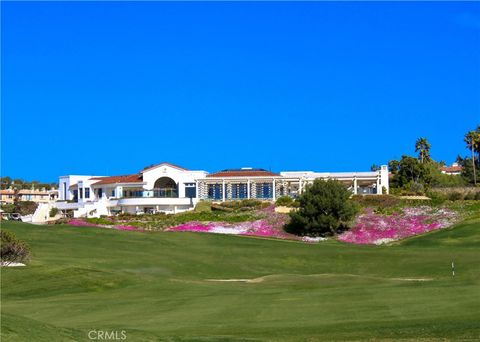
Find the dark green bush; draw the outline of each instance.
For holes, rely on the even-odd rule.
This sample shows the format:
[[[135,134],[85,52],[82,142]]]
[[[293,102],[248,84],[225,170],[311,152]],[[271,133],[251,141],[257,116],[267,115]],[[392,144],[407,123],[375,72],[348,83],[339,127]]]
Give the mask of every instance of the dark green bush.
[[[341,230],[345,229],[348,223],[354,216],[357,210],[355,203],[349,199],[351,194],[342,183],[334,180],[329,180],[325,181],[318,179],[302,193],[298,200],[300,205],[298,210],[290,212],[290,221],[285,227],[286,231],[293,234],[303,236],[320,236],[336,234]]]
[[[480,200],[480,191],[476,192],[474,199],[476,200]]]
[[[466,200],[475,200],[475,193],[473,192],[469,192],[466,194],[465,195],[463,199]]]
[[[55,217],[58,213],[59,212],[58,208],[54,207],[52,207],[49,212],[49,217]]]
[[[0,233],[1,244],[0,251],[0,258],[2,263],[7,265],[14,262],[24,262],[28,261],[30,254],[30,250],[28,246],[24,241],[18,240],[14,234],[8,231],[2,230]]]

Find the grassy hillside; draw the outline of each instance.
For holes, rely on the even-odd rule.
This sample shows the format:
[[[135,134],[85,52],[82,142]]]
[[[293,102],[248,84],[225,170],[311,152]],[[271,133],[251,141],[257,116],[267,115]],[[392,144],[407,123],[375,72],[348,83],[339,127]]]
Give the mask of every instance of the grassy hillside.
[[[394,339],[435,341],[443,338],[451,340],[475,340],[480,336],[480,223],[473,221],[452,228],[412,238],[394,246],[360,246],[343,244],[333,241],[312,245],[302,243],[210,234],[180,233],[141,233],[94,228],[61,226],[45,227],[13,222],[2,223],[2,227],[10,230],[30,244],[33,254],[29,267],[2,269],[2,341],[87,341],[88,330],[127,330],[128,341],[263,341],[390,340]],[[455,260],[457,276],[452,279],[450,265]]]

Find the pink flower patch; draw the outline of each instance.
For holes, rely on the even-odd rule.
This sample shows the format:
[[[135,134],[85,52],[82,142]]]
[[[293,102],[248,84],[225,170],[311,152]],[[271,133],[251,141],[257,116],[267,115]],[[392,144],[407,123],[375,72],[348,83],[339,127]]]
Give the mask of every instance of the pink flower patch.
[[[198,222],[191,222],[167,229],[167,231],[173,231],[178,232],[182,231],[224,234],[244,235],[251,236],[282,238],[294,238],[293,236],[284,232],[281,228],[279,229],[273,226],[265,219],[260,220],[231,224],[223,222],[218,222],[206,224]]]
[[[212,229],[212,225],[207,224],[203,224],[199,222],[188,222],[188,223],[166,229],[169,231],[174,231],[181,232],[179,231],[198,232],[208,232]]]
[[[69,221],[68,220],[68,224],[74,226],[99,226],[96,224],[90,223],[80,219],[73,219]]]
[[[438,209],[427,207],[418,207],[416,208],[406,208],[400,213],[395,213],[391,215],[380,215],[375,213],[371,210],[366,210],[366,212],[358,217],[355,226],[350,230],[342,234],[338,238],[340,241],[357,244],[381,244],[428,232],[434,230],[451,226],[456,220],[457,216],[455,212],[445,209]]]

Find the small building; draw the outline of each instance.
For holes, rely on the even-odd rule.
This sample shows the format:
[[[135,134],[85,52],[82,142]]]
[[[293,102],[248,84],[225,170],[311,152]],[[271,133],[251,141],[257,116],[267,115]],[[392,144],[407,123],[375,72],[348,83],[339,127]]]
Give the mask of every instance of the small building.
[[[442,174],[453,175],[460,175],[462,171],[462,166],[455,162],[450,166],[445,166],[441,167],[441,172]]]
[[[58,196],[58,192],[56,189],[48,190],[44,189],[46,188],[38,189],[33,188],[31,189],[23,189],[18,191],[18,196],[20,201],[32,201],[38,203],[45,203],[56,200]]]
[[[15,190],[11,188],[7,189],[1,189],[0,192],[0,204],[10,204],[14,203],[16,195],[15,192]]]
[[[30,201],[38,203],[45,203],[57,200],[58,195],[58,191],[55,189],[48,190],[44,188],[39,189],[35,188],[27,189],[22,189],[17,191],[12,188],[0,190],[0,204],[11,204],[17,201]]]

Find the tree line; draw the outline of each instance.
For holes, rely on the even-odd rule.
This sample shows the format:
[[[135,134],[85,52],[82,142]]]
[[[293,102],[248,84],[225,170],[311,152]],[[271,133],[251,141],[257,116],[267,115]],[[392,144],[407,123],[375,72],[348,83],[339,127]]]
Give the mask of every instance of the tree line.
[[[392,160],[388,162],[389,169],[392,175],[390,182],[390,188],[392,193],[404,191],[415,193],[422,193],[433,187],[448,187],[472,185],[476,185],[477,181],[477,174],[480,167],[480,124],[476,129],[465,133],[464,140],[466,146],[471,152],[471,156],[458,156],[456,161],[462,168],[461,175],[450,175],[441,173],[441,168],[446,165],[444,161],[436,161],[431,156],[431,144],[424,136],[416,140],[415,147],[416,156],[405,155],[399,160]],[[373,165],[371,169],[376,169],[377,165]]]
[[[44,188],[50,190],[57,187],[57,183],[43,183],[35,180],[31,181],[27,181],[20,178],[13,179],[10,177],[6,176],[4,177],[0,177],[0,187],[3,191],[3,189],[10,189],[10,188],[18,190],[25,189],[31,189],[32,187],[36,189],[40,189]]]

